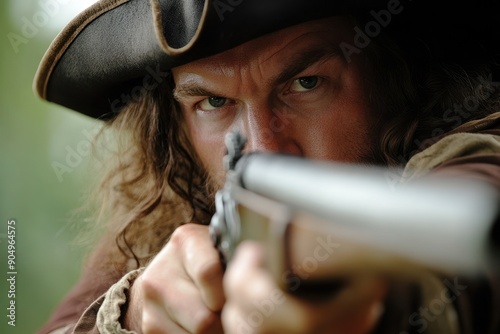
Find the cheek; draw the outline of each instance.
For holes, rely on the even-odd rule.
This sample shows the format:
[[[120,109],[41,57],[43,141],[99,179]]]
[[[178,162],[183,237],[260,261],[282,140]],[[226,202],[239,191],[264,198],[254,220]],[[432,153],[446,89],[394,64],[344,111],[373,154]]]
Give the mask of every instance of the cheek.
[[[363,117],[364,115],[364,110],[355,108],[357,106],[351,106],[351,108],[345,108],[343,113],[335,124],[325,132],[324,138],[326,138],[325,147],[327,154],[335,160],[351,163],[360,163],[364,161],[371,150],[371,142],[368,129],[368,125]]]
[[[204,168],[212,179],[214,181],[219,185],[223,182],[225,175],[223,165],[223,157],[225,154],[224,134],[215,133],[205,128],[204,127],[188,117],[184,114],[187,131],[192,144]]]
[[[309,155],[314,158],[325,160],[329,160],[352,163],[357,163],[364,162],[369,158],[372,151],[372,137],[373,133],[372,126],[372,114],[371,109],[365,96],[361,82],[356,77],[352,76],[353,73],[347,73],[351,75],[344,78],[344,85],[341,91],[332,102],[322,108],[323,111],[320,117],[314,121],[314,131],[309,132],[308,139],[312,144],[309,145],[311,150]]]

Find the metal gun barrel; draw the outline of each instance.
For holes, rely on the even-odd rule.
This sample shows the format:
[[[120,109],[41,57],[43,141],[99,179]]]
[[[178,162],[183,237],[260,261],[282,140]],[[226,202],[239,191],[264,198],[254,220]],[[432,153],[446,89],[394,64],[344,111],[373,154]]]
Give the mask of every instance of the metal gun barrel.
[[[244,188],[263,196],[284,203],[298,210],[303,210],[331,221],[332,234],[340,225],[345,237],[376,248],[390,251],[416,260],[468,271],[478,270],[489,263],[489,234],[493,224],[498,215],[499,201],[498,191],[483,183],[469,180],[426,177],[406,183],[396,184],[393,171],[386,169],[313,161],[297,157],[263,153],[248,155],[236,170]]]

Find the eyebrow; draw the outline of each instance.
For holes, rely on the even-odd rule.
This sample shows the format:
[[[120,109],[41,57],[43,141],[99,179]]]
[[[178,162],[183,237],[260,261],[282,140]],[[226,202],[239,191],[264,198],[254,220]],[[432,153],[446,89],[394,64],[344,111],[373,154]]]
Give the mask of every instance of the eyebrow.
[[[186,97],[201,96],[219,96],[219,94],[199,86],[198,84],[191,82],[189,82],[175,88],[173,91],[173,96],[175,100],[179,101]]]
[[[328,45],[328,46],[307,51],[301,54],[297,57],[292,59],[282,72],[270,81],[275,85],[279,85],[291,79],[309,67],[317,63],[328,59],[337,57],[341,55],[341,50],[336,46],[332,45]]]
[[[327,59],[340,56],[341,52],[339,48],[333,45],[329,45],[325,47],[309,50],[292,59],[282,72],[270,80],[271,84],[278,85],[284,83],[314,64]],[[197,96],[217,96],[221,95],[217,93],[201,86],[195,82],[187,82],[175,88],[173,92],[174,98],[178,101],[182,100],[183,98]]]

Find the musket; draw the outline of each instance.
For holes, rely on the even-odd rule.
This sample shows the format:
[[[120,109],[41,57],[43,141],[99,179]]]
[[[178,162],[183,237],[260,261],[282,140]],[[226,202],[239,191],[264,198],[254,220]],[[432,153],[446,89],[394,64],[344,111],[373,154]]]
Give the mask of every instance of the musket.
[[[317,161],[281,154],[259,153],[243,154],[245,139],[237,133],[231,133],[226,138],[227,154],[223,160],[227,171],[225,186],[217,192],[215,200],[216,210],[209,227],[212,239],[224,263],[230,262],[237,246],[243,240],[257,240],[265,245],[267,266],[280,286],[290,290],[291,276],[319,281],[344,278],[354,274],[375,273],[406,278],[417,275],[423,270],[435,270],[445,273],[473,275],[498,264],[495,259],[496,247],[491,237],[493,227],[499,216],[500,198],[498,190],[482,182],[460,179],[426,177],[410,182],[393,183],[390,178],[395,172],[388,169]]]

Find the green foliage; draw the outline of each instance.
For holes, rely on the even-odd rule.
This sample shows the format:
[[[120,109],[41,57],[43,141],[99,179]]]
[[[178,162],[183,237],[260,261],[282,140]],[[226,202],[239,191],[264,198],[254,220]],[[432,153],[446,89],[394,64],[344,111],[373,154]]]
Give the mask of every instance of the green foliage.
[[[81,206],[86,184],[90,177],[87,173],[88,151],[83,150],[89,143],[83,131],[91,131],[97,126],[96,122],[65,109],[42,101],[32,91],[32,81],[40,59],[57,32],[47,24],[41,27],[34,37],[25,40],[15,48],[8,33],[14,33],[22,37],[23,16],[15,17],[9,9],[9,1],[2,1],[0,5],[0,198],[0,259],[2,274],[0,289],[1,310],[0,333],[33,333],[47,321],[51,313],[61,299],[76,282],[82,265],[83,250],[73,242],[83,222],[71,218],[71,212]],[[6,283],[7,269],[7,220],[16,219],[16,327],[7,325],[8,287]],[[31,14],[25,14],[28,18],[41,9],[39,3],[30,1]],[[80,152],[81,161],[73,157],[68,167],[68,154],[71,150]],[[67,166],[66,173],[58,176],[53,167],[58,164]],[[55,19],[57,13],[48,19]]]

